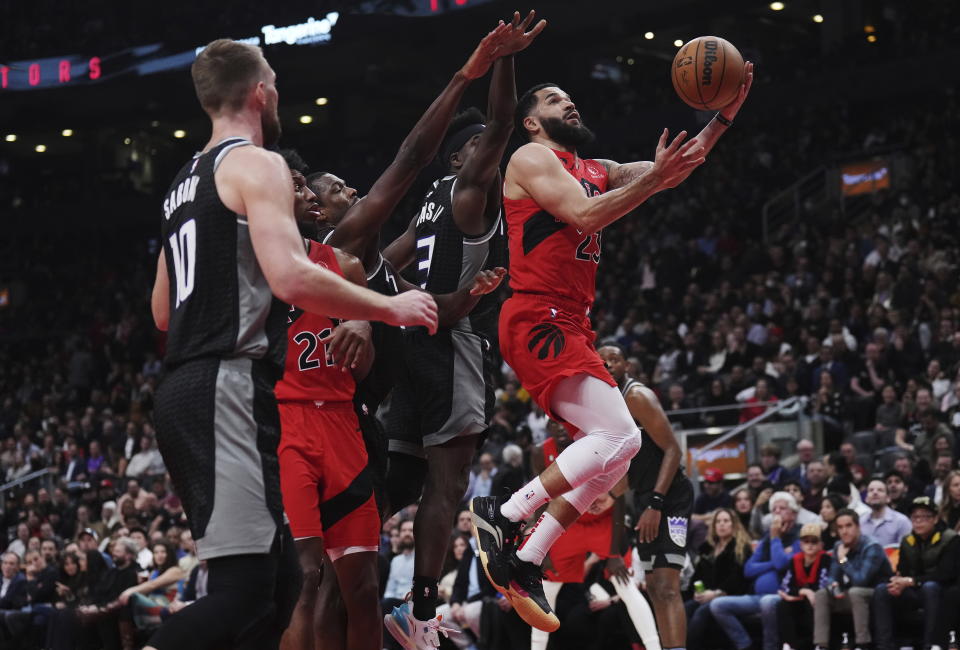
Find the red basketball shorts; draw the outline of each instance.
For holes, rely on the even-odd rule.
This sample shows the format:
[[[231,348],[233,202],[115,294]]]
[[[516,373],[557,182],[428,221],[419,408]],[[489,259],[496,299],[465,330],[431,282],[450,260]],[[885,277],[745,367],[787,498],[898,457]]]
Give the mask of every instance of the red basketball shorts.
[[[616,554],[610,554],[612,531],[612,514],[610,510],[598,517],[584,515],[585,521],[578,520],[567,529],[551,548],[548,555],[554,568],[546,571],[546,580],[567,583],[579,583],[584,581],[584,563],[588,554],[592,552],[604,559]]]
[[[551,417],[563,421],[551,411],[551,397],[558,384],[566,378],[582,374],[594,376],[611,385],[617,386],[594,347],[595,336],[584,306],[557,297],[516,293],[503,304],[499,319],[499,339],[503,358],[514,371],[523,386],[542,409]]]
[[[278,450],[281,488],[284,506],[294,538],[322,537],[328,549],[354,546],[378,546],[380,522],[373,491],[373,478],[368,467],[368,457],[352,402],[324,403],[318,406],[311,402],[287,402],[278,404],[281,421],[281,442]]]

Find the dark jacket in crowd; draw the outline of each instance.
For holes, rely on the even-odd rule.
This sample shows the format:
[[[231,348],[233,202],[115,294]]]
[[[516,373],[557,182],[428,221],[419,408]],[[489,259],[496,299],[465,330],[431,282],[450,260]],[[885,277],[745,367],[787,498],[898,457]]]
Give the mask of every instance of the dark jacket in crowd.
[[[497,592],[486,577],[479,557],[468,547],[460,562],[451,595],[451,604],[471,602],[487,598],[496,598]],[[477,580],[480,590],[478,594],[468,594],[471,565],[477,569]]]
[[[952,584],[957,578],[960,571],[960,538],[954,530],[946,529],[943,524],[939,523],[927,541],[912,533],[904,537],[900,545],[898,571],[901,576],[914,578],[918,587],[925,582],[935,581],[943,585]]]
[[[28,601],[27,580],[23,573],[18,573],[12,580],[5,595],[0,600],[0,610],[16,610],[21,608],[26,605]]]
[[[57,566],[49,565],[33,579],[27,579],[27,591],[30,604],[49,603],[55,602],[56,594],[56,583],[59,579],[59,570]]]
[[[751,550],[748,546],[743,553],[743,562],[737,562],[735,551],[735,542],[731,541],[715,558],[713,554],[713,546],[709,543],[704,543],[699,550],[699,555],[693,577],[691,582],[702,581],[706,589],[723,591],[726,595],[742,595],[748,593],[750,585],[744,574],[744,564],[751,554]]]
[[[104,606],[117,599],[124,590],[138,584],[136,562],[132,562],[125,568],[112,567],[104,573],[95,587],[92,594],[93,603],[100,606]]]
[[[802,552],[795,553],[791,560],[786,573],[781,581],[780,590],[794,596],[798,596],[800,590],[806,588],[814,591],[827,588],[831,582],[830,573],[832,562],[832,557],[822,550],[813,565],[807,566],[804,562],[804,556]]]
[[[886,581],[892,576],[893,572],[883,546],[870,536],[861,534],[858,543],[848,552],[844,563],[837,561],[833,562],[831,570],[831,582],[836,582],[844,588],[853,587],[867,587],[872,588]],[[834,559],[838,557],[838,551],[842,543],[838,541],[833,550]]]

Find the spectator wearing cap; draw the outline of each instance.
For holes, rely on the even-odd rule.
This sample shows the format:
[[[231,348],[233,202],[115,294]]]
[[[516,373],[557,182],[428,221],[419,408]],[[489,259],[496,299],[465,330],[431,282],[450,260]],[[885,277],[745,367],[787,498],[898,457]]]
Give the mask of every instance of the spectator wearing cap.
[[[695,499],[693,520],[706,520],[710,518],[715,510],[722,507],[728,508],[732,506],[731,496],[723,489],[724,473],[717,468],[707,468],[704,472],[703,492]]]
[[[795,553],[781,582],[779,592],[781,600],[777,606],[777,616],[780,638],[784,645],[784,650],[793,650],[799,647],[800,625],[807,628],[812,627],[813,607],[816,591],[826,588],[829,584],[830,569],[832,558],[824,551],[821,526],[816,523],[808,523],[802,526],[799,538],[801,550]]]
[[[886,484],[877,478],[868,483],[866,502],[871,510],[870,516],[862,520],[861,527],[863,533],[872,537],[883,546],[893,546],[900,545],[902,539],[911,532],[911,522],[908,517],[889,507],[890,500]]]
[[[99,536],[96,530],[88,528],[80,532],[77,538],[77,543],[80,551],[85,552],[94,551],[100,553],[109,568],[113,568],[113,560],[110,554],[99,549]]]
[[[744,568],[745,577],[753,581],[753,593],[742,596],[727,596],[716,598],[710,602],[710,611],[714,618],[738,650],[745,650],[751,646],[752,642],[740,619],[759,613],[763,624],[763,650],[776,650],[778,637],[776,608],[781,599],[778,593],[781,581],[794,553],[797,539],[801,528],[796,522],[796,516],[799,506],[793,496],[785,492],[776,492],[770,498],[771,511],[774,515],[770,530],[760,541]]]
[[[834,561],[831,567],[829,588],[820,589],[815,593],[814,614],[814,642],[817,648],[827,648],[830,637],[831,613],[852,613],[856,644],[861,648],[872,641],[870,629],[870,605],[876,586],[884,583],[893,574],[883,547],[870,537],[861,533],[859,514],[846,507],[837,514],[836,521],[839,540],[833,550]]]
[[[873,603],[877,650],[894,650],[895,612],[914,611],[922,607],[924,614],[924,648],[942,643],[945,630],[937,629],[944,619],[951,618],[956,619],[956,609],[952,616],[940,615],[941,595],[944,588],[956,581],[960,571],[960,538],[942,522],[937,520],[937,509],[930,497],[917,497],[912,501],[910,513],[911,530],[901,542],[897,575],[891,577],[887,583],[878,585],[874,590]]]

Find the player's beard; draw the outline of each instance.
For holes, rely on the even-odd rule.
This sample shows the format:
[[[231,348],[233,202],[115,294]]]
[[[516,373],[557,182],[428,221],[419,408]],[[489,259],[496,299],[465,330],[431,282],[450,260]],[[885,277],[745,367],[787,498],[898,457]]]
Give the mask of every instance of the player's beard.
[[[264,148],[270,149],[276,146],[281,136],[281,125],[275,108],[261,113],[261,124]]]
[[[575,125],[570,124],[559,118],[541,118],[540,123],[546,135],[554,142],[562,146],[575,149],[593,142],[595,137],[592,131],[582,123]]]

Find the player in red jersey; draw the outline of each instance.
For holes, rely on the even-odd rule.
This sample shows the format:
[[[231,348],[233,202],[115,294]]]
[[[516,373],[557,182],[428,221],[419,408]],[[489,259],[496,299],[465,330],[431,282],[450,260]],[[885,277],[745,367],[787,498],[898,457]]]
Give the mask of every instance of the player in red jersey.
[[[531,625],[550,632],[560,624],[544,596],[539,567],[551,545],[600,495],[608,491],[624,475],[640,444],[640,433],[617,387],[594,349],[589,313],[594,297],[596,269],[600,259],[600,231],[660,191],[677,186],[699,165],[738,112],[752,78],[752,63],[745,64],[746,80],[736,100],[722,111],[722,120],[713,119],[696,137],[684,143],[685,131],[668,143],[668,130],[661,133],[654,160],[626,164],[578,158],[577,148],[593,139],[568,95],[554,84],[541,84],[528,90],[519,100],[516,113],[517,131],[531,141],[514,152],[508,165],[504,185],[513,295],[503,306],[499,321],[501,349],[505,360],[544,411],[576,428],[575,441],[550,467],[507,500],[495,496],[474,499],[471,504],[481,560],[492,583],[513,602],[515,609]],[[528,537],[519,542],[520,524],[546,502],[551,503]]]
[[[328,557],[340,585],[347,618],[345,636],[351,648],[381,649],[382,645],[379,621],[377,563],[380,519],[367,466],[367,454],[353,402],[357,382],[367,375],[374,358],[370,325],[365,321],[343,322],[319,314],[307,313],[292,304],[288,316],[288,347],[283,377],[275,386],[281,422],[281,441],[278,451],[283,502],[305,576],[299,603],[280,647],[291,649],[314,648],[315,632],[313,624],[324,556]],[[358,258],[323,244],[304,240],[309,260],[359,285],[366,286],[366,276]],[[291,167],[295,196],[294,211],[299,223],[315,218],[318,205],[301,172]],[[293,152],[284,152],[289,164]]]

